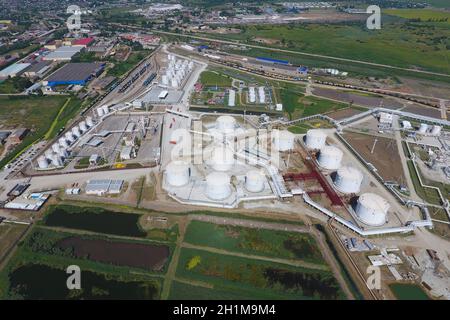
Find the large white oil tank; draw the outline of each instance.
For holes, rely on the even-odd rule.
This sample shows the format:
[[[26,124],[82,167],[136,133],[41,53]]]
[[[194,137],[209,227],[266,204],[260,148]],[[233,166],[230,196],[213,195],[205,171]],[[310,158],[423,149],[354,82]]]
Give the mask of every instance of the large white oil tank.
[[[334,182],[335,185],[338,190],[344,193],[359,193],[362,181],[363,181],[363,175],[360,170],[353,167],[348,166],[344,166],[339,168],[336,174]]]
[[[234,153],[229,149],[221,146],[217,147],[215,147],[212,152],[212,155],[211,160],[213,168],[218,171],[227,171],[231,169],[235,163]]]
[[[65,136],[66,140],[70,143],[68,144],[72,144],[76,139],[76,137],[75,139],[72,133],[72,131],[67,131],[69,132],[66,132]]]
[[[234,117],[226,115],[224,116],[219,116],[216,120],[215,126],[217,130],[221,131],[223,133],[227,133],[235,131],[236,121]]]
[[[320,152],[318,160],[319,165],[323,168],[330,170],[335,170],[339,168],[341,164],[343,153],[340,149],[334,146],[324,146],[324,147],[320,149]]]
[[[97,108],[96,110],[98,117],[100,117],[104,116],[104,111],[102,107]]]
[[[358,218],[364,223],[371,226],[380,226],[386,223],[386,219],[389,208],[389,203],[385,199],[380,196],[376,194],[370,193],[365,193],[360,196],[357,201],[356,212]]]
[[[169,79],[168,75],[163,75],[162,78],[162,84],[166,86],[169,84]]]
[[[273,130],[272,135],[272,139],[273,147],[277,150],[282,152],[292,150],[294,147],[295,135],[292,133],[286,130]]]
[[[78,126],[74,126],[72,129],[72,133],[74,137],[78,138],[82,135],[81,134],[80,130]]]
[[[180,187],[185,185],[189,183],[189,181],[191,174],[191,169],[188,163],[184,161],[180,161],[176,160],[178,161],[173,161],[168,164],[166,168],[166,177],[167,181],[171,186]]]
[[[440,136],[441,134],[442,127],[437,125],[434,125],[431,131],[431,134],[434,136]]]
[[[93,127],[94,123],[93,124],[93,120],[91,116],[88,116],[86,119],[86,124],[89,128]]]
[[[259,102],[262,104],[266,103],[265,102],[265,88],[262,86],[258,88]]]
[[[62,166],[63,163],[60,155],[56,153],[53,153],[50,158],[52,165],[58,167]]]
[[[306,138],[305,142],[307,147],[311,149],[320,149],[324,147],[326,142],[327,135],[326,134],[323,130],[319,129],[309,129],[306,134]]]
[[[418,132],[420,134],[426,134],[428,130],[428,124],[422,123],[421,122]]]
[[[251,103],[255,103],[256,101],[255,87],[250,87],[249,90],[249,102]]]
[[[80,131],[83,133],[87,131],[87,126],[85,121],[81,121],[79,125]]]
[[[208,198],[215,200],[223,200],[229,197],[231,193],[230,177],[228,174],[221,172],[213,172],[206,177],[206,187],[205,192]]]
[[[260,192],[264,190],[264,186],[266,179],[265,175],[262,171],[258,170],[251,170],[246,174],[245,179],[245,188],[249,191],[255,193],[256,193]]]
[[[37,160],[38,165],[40,169],[47,169],[48,167],[48,161],[46,157],[44,156],[40,156]]]
[[[65,139],[67,138],[61,137],[58,141],[60,146],[64,148],[68,148],[69,146],[69,144],[67,140]]]
[[[50,160],[51,160],[51,158],[53,154],[53,150],[50,148],[51,149],[47,149],[44,153],[45,157]]]
[[[180,85],[179,84],[177,79],[172,79],[171,82],[171,86],[175,88],[176,88]]]

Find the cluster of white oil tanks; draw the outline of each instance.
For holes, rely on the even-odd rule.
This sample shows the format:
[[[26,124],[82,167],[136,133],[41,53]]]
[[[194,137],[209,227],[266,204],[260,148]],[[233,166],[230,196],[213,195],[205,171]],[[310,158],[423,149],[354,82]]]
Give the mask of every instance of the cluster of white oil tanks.
[[[231,186],[231,179],[229,175],[223,172],[213,172],[206,176],[205,193],[209,199],[217,201],[226,199],[230,196],[232,191]]]
[[[217,146],[212,150],[211,159],[211,163],[214,170],[219,171],[227,171],[231,169],[235,165],[235,161],[234,154],[232,150],[223,146]]]
[[[358,198],[356,206],[356,213],[358,218],[365,224],[371,226],[380,226],[386,223],[387,219],[387,215],[389,208],[389,204],[385,199],[378,195],[373,193],[364,193]]]
[[[320,149],[324,147],[326,142],[327,135],[326,134],[323,130],[319,129],[311,129],[307,131],[307,132],[305,140],[305,143],[308,149]]]
[[[215,127],[219,132],[224,133],[233,133],[236,127],[236,122],[235,118],[231,116],[226,115],[224,116],[220,116],[216,119],[215,126]]]
[[[78,126],[74,126],[72,129],[67,131],[64,136],[60,137],[51,147],[45,151],[43,156],[40,156],[37,160],[38,165],[39,169],[47,169],[50,164],[56,167],[59,167],[63,165],[64,160],[68,158],[69,154],[69,147],[75,142],[90,128],[94,125],[92,117],[87,117],[86,120],[80,122]]]
[[[258,88],[259,103],[264,104],[266,99],[265,94],[265,88],[262,86]]]
[[[175,88],[179,88],[185,78],[192,70],[194,66],[193,62],[185,59],[182,60],[178,59],[173,55],[169,53],[168,58],[168,66],[166,72],[162,75],[161,80],[162,85],[171,87]]]
[[[176,160],[169,163],[166,168],[166,180],[169,185],[176,187],[180,187],[188,184],[190,180],[191,174],[191,168],[187,162],[179,160]]]
[[[347,166],[342,166],[337,170],[334,182],[336,189],[343,193],[359,193],[360,189],[363,179],[363,175],[361,171],[353,167]]]
[[[286,130],[273,130],[272,133],[272,145],[274,149],[282,152],[285,152],[294,149],[295,138],[294,134]]]
[[[264,190],[264,189],[266,178],[265,174],[262,171],[258,170],[251,170],[246,174],[245,179],[245,188],[250,192],[254,193],[258,193]]]
[[[109,114],[110,110],[109,111],[109,107],[108,105],[104,105],[99,107],[96,109],[97,116],[101,118],[102,117],[108,114]]]
[[[439,136],[441,135],[442,127],[437,125],[430,126],[430,125],[423,123],[421,123],[418,130],[418,134],[423,135]]]
[[[325,146],[320,149],[320,151],[318,159],[319,166],[325,169],[330,170],[336,170],[341,167],[341,163],[343,156],[343,152],[338,148],[334,146]]]
[[[256,98],[255,87],[249,87],[249,101],[250,103],[254,103],[256,102]]]

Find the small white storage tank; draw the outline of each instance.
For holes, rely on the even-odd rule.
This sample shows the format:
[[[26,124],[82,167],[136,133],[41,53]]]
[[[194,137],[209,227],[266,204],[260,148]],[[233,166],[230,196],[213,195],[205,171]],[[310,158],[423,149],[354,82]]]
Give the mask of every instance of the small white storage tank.
[[[326,134],[323,130],[319,129],[310,129],[309,131],[308,129],[306,136],[306,140],[305,142],[307,147],[311,149],[320,149],[324,147],[326,142],[327,135]]]
[[[105,106],[102,106],[103,113],[106,115],[109,113],[109,107],[107,105],[103,105]]]
[[[171,185],[176,187],[180,187],[185,185],[189,183],[190,178],[191,174],[191,169],[188,163],[184,161],[172,161],[167,165],[166,170],[166,176],[167,182]]]
[[[434,125],[432,129],[431,134],[434,136],[440,136],[441,134],[442,127],[437,125]]]
[[[48,165],[48,161],[46,157],[44,156],[40,156],[37,160],[38,165],[40,169],[47,169],[49,164]]]
[[[380,226],[386,223],[386,219],[387,213],[389,209],[389,203],[385,199],[380,196],[376,194],[370,193],[366,193],[361,195],[358,199],[356,209],[356,213],[359,219],[364,223],[371,226]]]
[[[167,86],[169,83],[169,79],[168,75],[163,75],[162,78],[162,84]]]
[[[80,131],[83,133],[87,131],[87,126],[85,121],[81,121],[79,125]]]
[[[226,171],[230,170],[235,163],[235,160],[233,152],[229,149],[224,147],[217,147],[213,149],[211,160],[213,168],[218,171]]]
[[[232,132],[235,130],[236,122],[235,118],[234,117],[225,115],[226,116],[219,116],[216,120],[215,126],[217,130],[218,130],[224,133]]]
[[[262,171],[256,170],[251,170],[246,174],[245,179],[245,188],[249,191],[255,193],[256,193],[260,192],[264,190],[264,183],[266,179],[265,175]]]
[[[229,197],[231,194],[230,176],[228,174],[221,172],[213,172],[206,177],[206,188],[205,192],[208,198],[215,200],[223,200]]]
[[[104,111],[102,107],[100,107],[96,109],[97,115],[100,117],[104,116]]]
[[[62,166],[63,163],[60,155],[56,153],[53,153],[50,158],[51,161],[54,166],[58,167]]]
[[[420,124],[420,126],[418,132],[420,134],[426,134],[428,130],[428,125],[424,123]]]
[[[178,81],[176,80],[178,79],[172,79],[171,82],[171,86],[175,88],[177,88],[179,85]]]
[[[93,127],[94,123],[93,124],[93,120],[91,116],[88,116],[86,119],[86,124],[89,128]]]
[[[295,135],[292,133],[286,130],[273,130],[272,135],[272,139],[273,147],[277,150],[282,152],[292,150],[294,147]]]
[[[341,164],[343,153],[340,149],[334,146],[323,146],[325,147],[321,148],[318,160],[319,165],[323,168],[330,170],[335,170],[339,168]]]
[[[265,88],[262,86],[258,88],[259,101],[261,104],[265,103]]]
[[[344,193],[359,193],[362,181],[363,181],[363,174],[357,169],[353,167],[348,166],[344,166],[339,168],[336,175],[334,182],[335,185],[338,190]]]
[[[55,143],[52,145],[52,149],[54,153],[55,152],[58,153],[60,149],[60,148],[59,144]]]
[[[69,132],[66,132],[65,136],[66,140],[70,143],[68,144],[71,144],[76,140],[73,135],[72,132],[73,131],[68,131]]]
[[[72,133],[74,137],[78,138],[82,135],[81,134],[80,130],[78,126],[76,126],[72,128]]]
[[[49,160],[51,160],[51,158],[53,154],[53,150],[51,149],[47,149],[44,153],[45,157]]]
[[[68,148],[69,145],[66,139],[67,138],[62,137],[57,141],[59,141],[59,145],[64,148]]]

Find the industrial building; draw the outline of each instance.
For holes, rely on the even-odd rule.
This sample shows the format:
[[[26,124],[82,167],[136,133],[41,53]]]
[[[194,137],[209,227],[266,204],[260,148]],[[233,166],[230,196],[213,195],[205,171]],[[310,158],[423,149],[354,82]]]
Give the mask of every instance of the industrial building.
[[[68,46],[64,46],[57,48],[55,51],[51,52],[45,56],[44,55],[43,60],[52,61],[62,62],[66,61],[71,61],[72,57],[79,52],[84,48],[75,46],[76,47]]]
[[[7,78],[11,77],[12,78],[21,75],[26,69],[30,67],[31,64],[29,63],[16,63],[7,67],[0,71],[0,78]]]
[[[49,76],[46,80],[47,85],[51,87],[61,85],[81,85],[83,86],[94,77],[98,76],[103,70],[106,64],[103,63],[95,62],[93,63],[70,63],[65,65]]]
[[[116,194],[120,193],[121,190],[123,185],[123,180],[101,179],[97,179],[99,180],[92,180],[88,181],[85,190],[86,194],[91,195],[104,196],[102,195],[109,194]]]
[[[51,70],[51,66],[52,62],[50,61],[40,61],[40,62],[33,64],[28,68],[26,70],[24,73],[25,76],[31,78],[42,78],[47,73]]]

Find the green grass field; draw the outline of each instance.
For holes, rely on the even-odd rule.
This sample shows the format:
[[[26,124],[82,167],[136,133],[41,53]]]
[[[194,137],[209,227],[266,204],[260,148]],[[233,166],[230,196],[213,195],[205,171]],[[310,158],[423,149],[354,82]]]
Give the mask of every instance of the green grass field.
[[[201,73],[200,78],[200,82],[205,86],[209,87],[213,86],[224,87],[231,87],[231,83],[232,81],[230,77],[219,73],[214,71],[205,71]]]
[[[208,284],[219,290],[219,294],[225,294],[231,297],[236,293],[239,298],[260,299],[344,299],[345,297],[331,272],[314,270],[258,260],[221,255],[200,250],[189,249],[183,248],[180,255],[176,276],[189,281],[200,281]]]
[[[217,248],[229,251],[245,253],[255,255],[292,259],[298,259],[313,263],[321,264],[325,264],[319,249],[313,237],[307,233],[303,234],[299,233],[270,230],[217,225],[210,223],[198,221],[192,221],[189,225],[185,237],[185,241],[192,244]]]
[[[445,24],[450,25],[450,12],[436,10],[426,9],[390,9],[388,10],[383,10],[382,13],[383,13],[408,19],[420,20],[422,22],[437,22]]]
[[[53,138],[57,133],[69,120],[73,118],[80,109],[81,105],[81,101],[72,97],[70,101],[61,112],[69,97],[65,96],[27,97],[2,96],[0,99],[0,124],[8,128],[29,128],[31,131],[19,145],[0,162],[0,169],[23,150],[39,139],[44,138]]]
[[[114,66],[114,67],[108,70],[108,75],[112,76],[119,77],[125,74],[138,64],[138,63],[148,55],[150,54],[150,50],[142,50],[144,51],[132,52],[129,57],[126,61],[113,61],[115,65]]]
[[[287,26],[264,25],[252,26],[244,26],[242,34],[229,34],[220,36],[227,38],[255,44],[259,44],[252,41],[255,37],[280,40],[284,44],[277,47],[285,49],[365,61],[408,68],[417,68],[444,73],[450,73],[450,53],[446,46],[450,37],[450,29],[447,25],[439,26],[431,26],[419,23],[407,24],[400,22],[394,23],[385,23],[381,30],[373,31],[366,29],[364,25],[326,24],[307,24]]]

